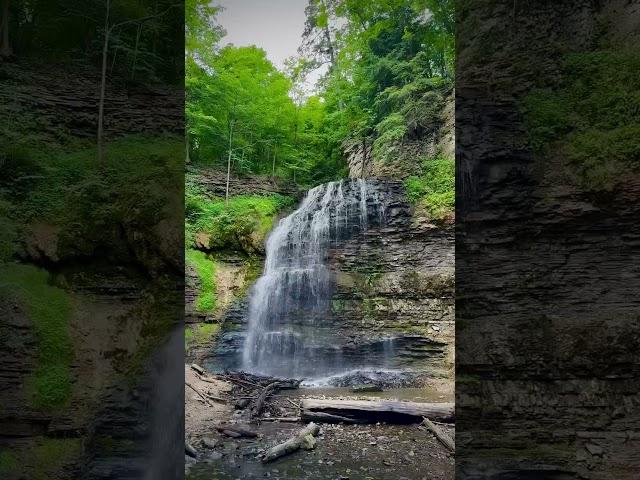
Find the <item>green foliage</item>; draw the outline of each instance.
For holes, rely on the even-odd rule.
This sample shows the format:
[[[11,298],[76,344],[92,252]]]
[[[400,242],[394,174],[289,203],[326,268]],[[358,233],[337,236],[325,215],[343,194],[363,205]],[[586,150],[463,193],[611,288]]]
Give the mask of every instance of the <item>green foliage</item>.
[[[0,453],[0,474],[4,475],[8,475],[16,472],[18,467],[18,460],[16,456],[13,452],[6,450],[2,450]]]
[[[40,144],[19,147],[20,158],[33,167],[25,182],[16,177],[4,177],[5,168],[17,168],[18,161],[1,163],[0,172],[6,180],[0,187],[1,196],[12,199],[11,207],[3,207],[6,203],[0,204],[0,210],[11,210],[4,223],[13,222],[14,226],[38,220],[61,226],[59,249],[70,251],[80,254],[90,254],[97,249],[111,248],[121,233],[122,227],[139,230],[150,228],[179,210],[182,202],[182,188],[176,180],[182,177],[182,162],[184,147],[180,139],[172,136],[160,137],[133,135],[110,142],[107,146],[104,165],[97,165],[95,147],[82,143],[55,148]],[[11,237],[7,236],[0,244],[3,253],[12,251]],[[0,158],[8,158],[14,154],[0,149]]]
[[[4,232],[0,238],[0,264],[11,260],[15,253],[18,236],[17,226],[12,218],[12,204],[7,201],[0,199],[0,231]]]
[[[636,51],[623,52],[603,50],[567,55],[564,60],[560,82],[552,88],[545,87],[534,90],[523,101],[522,108],[532,147],[538,152],[549,155],[553,149],[562,153],[569,160],[569,166],[582,186],[592,191],[611,190],[627,171],[637,172],[640,168],[640,143],[638,134],[640,130],[640,57]]]
[[[14,264],[7,264],[0,269],[2,280],[0,291],[6,295],[16,295],[24,306],[32,323],[37,341],[38,361],[33,377],[29,381],[30,400],[35,407],[44,408],[56,408],[64,405],[68,399],[71,392],[71,376],[69,366],[73,358],[73,347],[69,332],[70,305],[68,295],[62,290],[49,284],[48,273],[33,266]]]
[[[455,206],[455,162],[451,159],[441,157],[437,157],[433,159],[425,159],[423,163],[423,174],[420,176],[412,176],[406,179],[405,184],[407,195],[411,202],[415,204],[422,204],[427,210],[431,218],[438,220],[443,220],[452,214]]]
[[[392,151],[393,146],[400,141],[406,136],[408,130],[403,116],[398,113],[393,113],[382,120],[375,128],[378,135],[373,145],[374,153],[378,158],[384,159],[388,157]]]
[[[332,24],[343,26],[329,36],[334,38],[333,47],[337,53],[324,82],[328,126],[335,134],[330,148],[341,150],[343,140],[373,144],[373,157],[384,162],[390,159],[404,139],[420,138],[438,126],[445,93],[450,90],[453,76],[454,43],[453,28],[453,1],[414,1],[404,0],[348,1],[332,0],[327,11],[334,16]],[[325,36],[316,47],[316,57],[327,49],[322,47],[327,41]],[[307,29],[308,39],[316,31],[315,27]],[[317,15],[314,9],[309,9],[308,15]],[[308,26],[314,25],[312,16],[308,21]]]
[[[110,3],[109,18],[110,34],[108,54],[109,74],[118,74],[122,77],[176,83],[182,82],[184,77],[182,63],[184,32],[184,19],[181,5],[172,0],[138,0],[134,2],[126,0],[19,0],[10,0],[9,5],[9,42],[16,56],[20,58],[34,58],[60,63],[77,64],[80,58],[100,66],[105,31],[104,25],[107,14],[106,5]],[[176,62],[168,62],[167,58],[174,58]]]
[[[192,266],[196,272],[199,282],[199,291],[196,303],[196,308],[202,312],[210,312],[214,310],[216,306],[215,264],[213,260],[209,259],[205,253],[197,250],[187,249],[185,257],[187,265]]]
[[[195,234],[200,232],[206,234],[210,239],[207,248],[223,250],[230,249],[245,251],[250,254],[255,253],[256,243],[261,243],[272,228],[276,214],[283,209],[291,206],[294,201],[291,197],[275,194],[264,196],[241,196],[231,197],[227,203],[224,199],[214,198],[209,198],[193,185],[187,184],[186,197],[186,229],[187,247],[194,246]]]
[[[194,346],[201,345],[210,345],[212,340],[216,337],[220,329],[220,324],[216,323],[201,323],[193,326],[189,325],[185,327],[185,347],[187,351]]]
[[[80,455],[82,451],[81,439],[77,438],[44,438],[39,445],[36,446],[31,453],[32,459],[26,464],[33,464],[35,468],[33,480],[49,480],[53,475],[57,475],[64,467],[77,459]]]

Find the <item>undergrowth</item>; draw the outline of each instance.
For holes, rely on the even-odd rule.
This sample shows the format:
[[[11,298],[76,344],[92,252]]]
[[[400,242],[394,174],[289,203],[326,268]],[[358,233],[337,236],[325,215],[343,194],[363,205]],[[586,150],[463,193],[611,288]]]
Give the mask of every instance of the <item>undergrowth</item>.
[[[452,214],[455,206],[455,165],[453,160],[440,156],[440,157],[424,159],[422,169],[422,175],[408,177],[405,181],[405,187],[409,200],[415,205],[420,204],[425,207],[431,218],[437,220],[443,220]]]
[[[71,381],[70,364],[73,358],[73,348],[69,331],[70,302],[66,292],[49,284],[49,276],[47,272],[30,265],[8,264],[0,267],[0,275],[3,279],[0,285],[0,293],[15,296],[25,307],[35,333],[37,341],[38,362],[35,370],[27,383],[27,388],[29,399],[33,406],[40,408],[54,408],[64,406],[71,394]]]
[[[640,171],[640,55],[634,51],[623,51],[599,50],[568,55],[564,58],[560,79],[556,84],[534,90],[523,101],[522,108],[532,147],[539,153],[546,156],[558,153],[567,159],[568,165],[580,185],[590,191],[611,191],[626,173]]]
[[[196,309],[202,312],[210,312],[214,310],[216,305],[215,263],[203,252],[191,249],[187,249],[185,257],[186,263],[194,268],[199,281],[199,290],[196,302]]]
[[[212,249],[230,249],[243,250],[250,254],[255,253],[255,244],[263,241],[267,234],[272,229],[275,216],[282,210],[293,205],[295,199],[275,193],[263,196],[257,195],[244,195],[231,197],[227,203],[223,198],[210,197],[196,185],[187,184],[185,195],[185,228],[186,244],[188,248],[194,246],[196,233],[205,233],[209,239],[209,243],[206,247]]]

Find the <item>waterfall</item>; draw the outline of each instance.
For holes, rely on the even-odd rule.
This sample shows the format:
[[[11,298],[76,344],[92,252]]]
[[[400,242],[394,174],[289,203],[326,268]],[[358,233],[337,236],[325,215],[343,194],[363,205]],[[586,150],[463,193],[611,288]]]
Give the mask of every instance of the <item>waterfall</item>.
[[[334,280],[327,262],[330,248],[349,238],[365,232],[369,225],[377,224],[384,220],[383,196],[363,179],[332,182],[311,189],[297,210],[280,221],[266,242],[266,262],[263,274],[252,288],[249,299],[248,329],[243,350],[243,369],[250,372],[291,378],[295,377],[321,375],[339,371],[342,366],[342,356],[335,330],[326,320],[329,316]]]

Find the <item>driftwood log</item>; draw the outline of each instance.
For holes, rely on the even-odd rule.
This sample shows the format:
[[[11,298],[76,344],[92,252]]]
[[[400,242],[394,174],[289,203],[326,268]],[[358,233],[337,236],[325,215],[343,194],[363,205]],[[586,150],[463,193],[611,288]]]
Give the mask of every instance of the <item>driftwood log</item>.
[[[453,439],[449,435],[427,418],[423,418],[423,423],[429,431],[433,433],[440,442],[451,452],[455,452],[455,443]]]
[[[284,442],[269,449],[264,455],[262,459],[264,463],[270,462],[283,456],[294,452],[301,448],[311,449],[315,447],[315,438],[320,430],[319,426],[313,423],[310,423],[301,430],[293,437]]]
[[[261,421],[266,422],[277,422],[292,423],[296,423],[302,421],[302,417],[269,417],[267,418],[262,418]]]
[[[249,438],[253,438],[257,437],[257,432],[251,429],[241,425],[231,424],[217,424],[214,428],[218,431],[228,436],[236,438],[243,437]]]
[[[319,422],[324,423],[336,423],[359,424],[368,423],[367,419],[361,418],[356,418],[332,414],[318,411],[306,410],[302,410],[302,420],[307,421]]]
[[[316,421],[323,421],[318,414],[327,414],[331,416],[326,418],[335,422],[337,417],[344,418],[339,421],[354,423],[374,423],[378,422],[397,423],[421,423],[424,417],[445,422],[454,422],[454,403],[425,403],[379,400],[351,400],[329,399],[303,399],[302,404],[302,419],[311,419],[315,416]]]

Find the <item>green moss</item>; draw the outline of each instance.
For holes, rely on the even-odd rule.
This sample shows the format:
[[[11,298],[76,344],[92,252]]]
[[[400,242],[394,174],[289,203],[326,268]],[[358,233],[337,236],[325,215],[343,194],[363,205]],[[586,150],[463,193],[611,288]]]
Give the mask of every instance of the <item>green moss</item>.
[[[33,406],[41,408],[55,408],[65,404],[71,392],[71,376],[69,366],[73,358],[73,348],[69,332],[70,303],[66,292],[49,284],[49,274],[33,266],[12,264],[0,268],[0,276],[3,280],[1,290],[7,294],[16,295],[25,306],[37,339],[38,361],[35,371],[28,382],[28,389]]]
[[[65,467],[77,459],[81,452],[81,443],[80,439],[74,438],[63,438],[57,439],[47,438],[42,441],[42,443],[35,447],[32,453],[33,457],[33,464],[35,468],[33,480],[49,480],[51,476],[57,474]]]
[[[423,160],[423,174],[420,176],[414,176],[408,177],[405,181],[405,187],[409,200],[414,204],[421,204],[425,206],[432,219],[441,220],[452,214],[455,206],[455,165],[453,160],[445,157],[430,158]]]
[[[216,323],[201,323],[201,324],[185,326],[185,347],[187,350],[196,345],[203,345],[210,344],[217,335],[220,329],[220,325]]]
[[[196,302],[196,309],[202,312],[212,312],[216,306],[215,264],[213,260],[209,259],[205,253],[197,250],[189,249],[186,252],[186,260],[187,264],[192,266],[195,270],[199,280],[199,291]]]
[[[568,55],[563,58],[560,80],[551,85],[544,86],[534,90],[524,98],[521,107],[531,146],[543,157],[559,155],[566,159],[569,169],[580,185],[591,191],[610,191],[627,172],[640,172],[640,53],[633,51],[599,50]]]
[[[331,303],[331,306],[332,312],[337,313],[343,312],[345,308],[345,301],[342,299],[333,299]]]
[[[0,474],[7,475],[13,473],[17,470],[18,460],[16,456],[13,452],[6,450],[2,450],[0,453]]]

